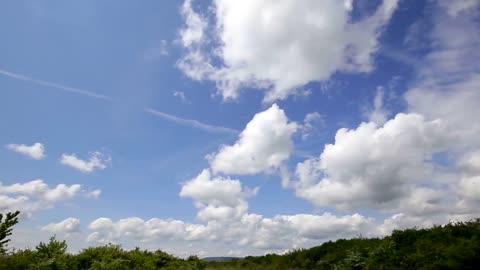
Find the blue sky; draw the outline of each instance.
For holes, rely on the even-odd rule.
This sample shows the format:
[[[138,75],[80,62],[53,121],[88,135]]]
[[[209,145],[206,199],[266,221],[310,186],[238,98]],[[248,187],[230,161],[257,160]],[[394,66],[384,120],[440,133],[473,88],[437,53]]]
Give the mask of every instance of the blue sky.
[[[0,11],[0,129],[0,212],[21,209],[23,214],[10,247],[30,247],[54,234],[67,239],[72,252],[93,244],[118,243],[126,247],[161,248],[180,256],[192,254],[203,256],[260,254],[316,245],[328,240],[359,235],[385,235],[393,229],[436,224],[478,217],[480,194],[480,142],[477,137],[480,126],[475,118],[480,100],[479,31],[479,5],[475,0],[442,1],[291,1],[182,1],[78,1],[8,1]]]

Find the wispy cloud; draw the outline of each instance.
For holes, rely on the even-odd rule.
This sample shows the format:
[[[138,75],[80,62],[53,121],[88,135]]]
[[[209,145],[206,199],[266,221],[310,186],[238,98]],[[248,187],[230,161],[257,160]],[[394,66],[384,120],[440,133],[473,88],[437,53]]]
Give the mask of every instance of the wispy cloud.
[[[217,133],[221,133],[236,134],[240,133],[237,130],[225,127],[209,125],[198,121],[197,120],[187,119],[182,118],[162,112],[149,108],[145,108],[144,111],[168,121],[200,129],[210,132]]]
[[[6,70],[0,69],[0,75],[19,80],[35,84],[53,88],[63,91],[83,95],[92,98],[111,102],[115,100],[111,97],[82,89],[72,87],[52,82],[34,78],[22,74],[11,72]],[[165,120],[184,125],[189,126],[200,129],[210,132],[215,133],[219,133],[238,134],[239,131],[230,128],[210,125],[191,119],[186,119],[155,110],[148,108],[143,109],[149,113]],[[179,98],[183,100],[183,96]]]
[[[63,154],[60,160],[61,164],[69,166],[82,172],[87,174],[92,172],[98,169],[102,170],[106,168],[109,163],[111,162],[111,158],[97,151],[92,153],[91,154],[89,160],[83,160],[79,158],[74,154]]]
[[[12,72],[5,70],[0,69],[0,75],[19,80],[53,88],[63,91],[82,95],[87,96],[91,98],[109,101],[114,101],[111,97],[99,94],[86,90],[72,87],[52,82],[42,80],[30,77],[25,75]]]
[[[178,98],[184,103],[189,103],[187,98],[186,97],[184,92],[180,91],[176,91],[173,93],[173,97],[174,96]]]

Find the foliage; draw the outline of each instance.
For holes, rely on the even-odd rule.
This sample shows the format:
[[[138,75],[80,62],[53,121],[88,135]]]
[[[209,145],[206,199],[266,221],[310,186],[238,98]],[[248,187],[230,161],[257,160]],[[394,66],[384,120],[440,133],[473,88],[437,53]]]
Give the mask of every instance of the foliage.
[[[114,245],[110,245],[88,248],[75,255],[67,253],[67,245],[65,241],[59,241],[53,236],[48,243],[41,243],[33,250],[28,249],[15,251],[8,255],[0,258],[0,269],[25,270],[61,270],[65,269],[72,270],[150,270],[158,269],[173,270],[200,270],[205,269],[207,263],[194,256],[191,256],[185,260],[175,257],[160,250],[152,251],[141,250],[138,248],[128,251],[123,250],[120,246]]]
[[[319,246],[303,250],[296,250],[284,255],[270,254],[258,257],[248,257],[225,262],[209,262],[207,269],[216,270],[225,269],[262,269],[266,270],[295,269],[329,269],[333,270],[356,269],[403,269],[420,269],[424,270],[437,269],[477,269],[480,264],[480,218],[472,221],[451,223],[444,226],[438,226],[428,229],[407,229],[402,231],[398,230],[383,239],[373,238],[369,239],[361,238],[346,240],[342,239],[334,242],[326,242]]]
[[[10,239],[8,238],[12,233],[13,226],[18,223],[18,215],[21,213],[18,211],[14,212],[10,212],[5,215],[5,220],[3,220],[4,216],[4,215],[0,213],[0,254],[4,254],[6,251],[6,247]]]
[[[54,235],[47,243],[40,242],[34,249],[15,250],[7,255],[4,251],[0,258],[0,269],[25,270],[61,270],[65,269],[78,270],[148,270],[161,269],[192,270],[199,269],[222,270],[247,269],[277,270],[300,269],[310,269],[327,270],[414,269],[428,270],[433,269],[477,269],[480,264],[480,218],[467,222],[458,222],[426,229],[410,229],[394,231],[391,235],[383,238],[359,238],[347,240],[343,239],[327,242],[313,248],[294,250],[284,255],[272,254],[255,257],[251,256],[220,262],[206,262],[195,256],[191,256],[186,259],[177,258],[160,250],[154,251],[142,250],[138,248],[127,251],[116,245],[109,245],[87,248],[76,254],[67,253],[67,242],[57,240]],[[11,235],[12,226],[16,224],[17,212],[7,216],[2,223],[3,236],[2,241]]]

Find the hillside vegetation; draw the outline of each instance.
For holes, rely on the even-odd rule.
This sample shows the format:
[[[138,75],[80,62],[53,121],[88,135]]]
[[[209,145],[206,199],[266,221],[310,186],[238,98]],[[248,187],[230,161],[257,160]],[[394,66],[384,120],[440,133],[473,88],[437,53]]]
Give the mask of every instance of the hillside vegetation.
[[[294,251],[284,255],[271,254],[258,257],[248,257],[227,262],[211,262],[206,269],[215,270],[246,269],[278,270],[295,269],[330,269],[334,270],[347,269],[373,269],[377,270],[386,269],[434,269],[438,270],[445,269],[480,269],[480,218],[473,221],[452,223],[442,226],[437,226],[427,229],[411,229],[394,231],[391,235],[382,239],[372,238],[368,239],[362,238],[347,240],[339,240],[332,242],[326,242],[319,246],[308,249]]]
[[[269,254],[264,256],[240,258],[224,262],[207,262],[195,256],[184,259],[177,258],[160,250],[154,251],[149,251],[137,249],[127,251],[116,245],[109,245],[84,249],[79,254],[71,254],[67,252],[67,243],[52,237],[48,243],[40,243],[33,249],[15,250],[8,252],[6,248],[13,226],[18,222],[16,213],[7,213],[3,222],[0,214],[0,269],[57,270],[114,270],[132,269],[141,270],[166,269],[193,270],[198,269],[221,270],[246,269],[278,270],[297,269],[414,269],[477,269],[480,265],[480,219],[473,220],[468,222],[458,222],[426,229],[410,229],[394,231],[391,235],[383,238],[359,238],[326,242],[319,246],[308,249],[296,250],[284,255]]]

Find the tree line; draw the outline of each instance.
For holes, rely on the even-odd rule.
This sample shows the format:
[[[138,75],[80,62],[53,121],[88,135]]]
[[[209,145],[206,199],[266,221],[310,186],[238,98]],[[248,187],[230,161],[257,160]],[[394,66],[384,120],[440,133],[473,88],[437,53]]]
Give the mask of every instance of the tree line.
[[[185,259],[178,258],[160,250],[154,251],[142,250],[138,248],[126,251],[117,245],[109,245],[87,248],[76,254],[67,253],[68,244],[53,237],[46,243],[41,242],[33,249],[25,249],[8,251],[7,247],[13,228],[18,222],[19,211],[0,215],[0,269],[25,270],[88,270],[133,269],[137,270],[164,269],[193,270],[199,269],[222,270],[247,269],[278,270],[298,269],[321,270],[330,269],[334,270],[389,269],[420,269],[424,270],[443,269],[477,269],[480,265],[480,219],[463,222],[454,222],[441,226],[436,226],[426,229],[413,228],[404,230],[395,230],[391,235],[381,238],[367,238],[343,239],[326,242],[313,248],[295,250],[283,255],[273,254],[268,254],[264,256],[250,256],[223,262],[207,262],[195,256],[191,256]]]

